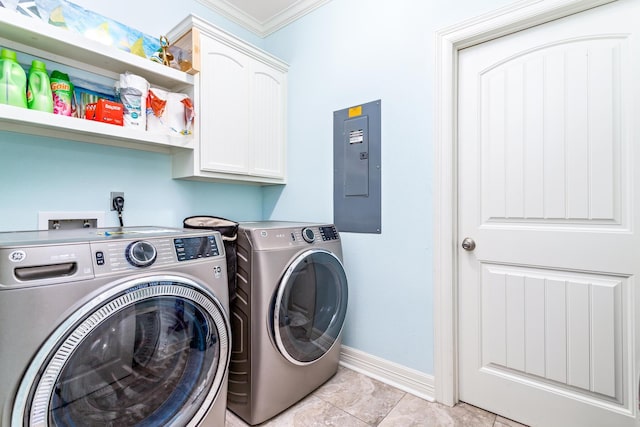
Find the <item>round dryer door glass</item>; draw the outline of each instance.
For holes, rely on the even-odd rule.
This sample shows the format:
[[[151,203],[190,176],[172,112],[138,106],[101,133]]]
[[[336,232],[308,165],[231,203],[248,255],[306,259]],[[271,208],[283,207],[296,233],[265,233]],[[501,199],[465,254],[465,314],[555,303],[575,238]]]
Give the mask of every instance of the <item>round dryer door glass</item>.
[[[46,352],[42,368],[31,388],[23,420],[26,425],[71,426],[183,426],[195,423],[202,417],[218,393],[228,364],[228,322],[223,308],[218,299],[196,283],[182,278],[162,277],[131,283],[111,297],[104,299],[66,329],[56,332],[62,335],[53,348]]]
[[[310,250],[297,257],[288,269],[279,286],[273,306],[273,329],[276,341],[280,351],[290,362],[297,364],[308,364],[318,359],[328,352],[339,337],[346,315],[348,291],[345,271],[340,261],[333,253],[322,250]]]

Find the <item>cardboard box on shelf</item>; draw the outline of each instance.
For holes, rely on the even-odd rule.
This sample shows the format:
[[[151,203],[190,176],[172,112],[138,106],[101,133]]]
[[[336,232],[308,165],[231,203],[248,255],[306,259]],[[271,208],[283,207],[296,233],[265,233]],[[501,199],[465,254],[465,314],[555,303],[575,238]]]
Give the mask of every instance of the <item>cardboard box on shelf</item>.
[[[104,99],[100,99],[95,103],[86,104],[85,115],[85,119],[99,121],[116,125],[123,126],[123,120],[124,108],[123,104]]]
[[[174,56],[180,70],[192,75],[198,73],[201,67],[200,62],[200,33],[199,29],[194,27],[186,33],[180,36],[177,40],[173,41],[170,40],[171,44],[169,50]]]

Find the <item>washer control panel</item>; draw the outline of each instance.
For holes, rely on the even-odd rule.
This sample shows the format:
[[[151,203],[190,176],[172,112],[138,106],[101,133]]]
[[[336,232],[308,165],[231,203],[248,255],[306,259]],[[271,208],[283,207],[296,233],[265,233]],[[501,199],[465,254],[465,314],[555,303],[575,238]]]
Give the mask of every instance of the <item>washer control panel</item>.
[[[224,264],[225,252],[220,232],[211,230],[194,230],[154,227],[121,227],[113,228],[12,232],[0,233],[0,289],[9,285],[26,287],[71,282],[124,273],[140,272],[145,269],[157,270],[175,267],[190,267],[191,263],[213,263],[218,265],[216,272],[220,272],[220,265]]]
[[[160,238],[149,238],[142,240],[111,240],[92,244],[93,260],[96,275],[113,273],[117,272],[154,266],[160,267],[200,259],[221,256],[222,251],[214,234],[209,235]]]
[[[92,249],[94,261],[94,267],[96,275],[112,273],[129,270],[149,267],[153,265],[167,265],[176,262],[175,254],[173,248],[172,239],[166,238],[149,238],[142,240],[109,240],[98,242],[92,242]]]

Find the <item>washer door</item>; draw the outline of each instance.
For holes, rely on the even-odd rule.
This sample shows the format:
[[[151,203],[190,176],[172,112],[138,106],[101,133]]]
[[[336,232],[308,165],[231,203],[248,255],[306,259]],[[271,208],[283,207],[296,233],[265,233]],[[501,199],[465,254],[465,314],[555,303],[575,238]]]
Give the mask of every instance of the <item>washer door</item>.
[[[348,292],[346,275],[342,263],[334,254],[328,251],[315,249],[307,251],[298,256],[289,267],[279,285],[273,306],[272,328],[277,346],[282,355],[291,362],[298,365],[305,365],[313,362],[328,352],[337,340],[342,329],[346,315]]]
[[[110,289],[80,309],[58,328],[36,356],[22,382],[14,408],[12,425],[39,426],[175,426],[196,425],[208,411],[222,385],[229,358],[229,325],[225,310],[217,298],[202,286],[186,278],[170,276],[157,276],[128,282]]]

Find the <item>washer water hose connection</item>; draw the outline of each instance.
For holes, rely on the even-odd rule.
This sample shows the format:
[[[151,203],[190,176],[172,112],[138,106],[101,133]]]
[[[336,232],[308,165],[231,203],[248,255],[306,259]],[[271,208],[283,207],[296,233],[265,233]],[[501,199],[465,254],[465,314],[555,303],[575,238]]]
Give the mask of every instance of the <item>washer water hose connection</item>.
[[[125,203],[124,197],[120,196],[118,196],[113,198],[113,207],[117,212],[119,220],[120,227],[123,227],[123,223],[122,212],[124,208],[124,201]]]

